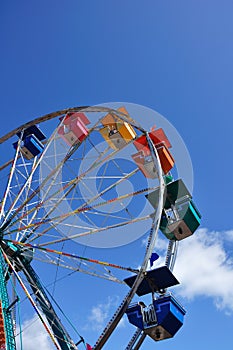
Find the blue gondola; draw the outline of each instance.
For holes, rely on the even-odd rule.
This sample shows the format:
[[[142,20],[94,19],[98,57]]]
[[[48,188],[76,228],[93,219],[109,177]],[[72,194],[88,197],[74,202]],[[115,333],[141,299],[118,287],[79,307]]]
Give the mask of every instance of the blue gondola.
[[[182,326],[184,320],[185,310],[172,295],[167,295],[154,300],[152,304],[146,307],[144,303],[142,302],[131,304],[126,311],[127,316],[130,323],[142,330],[153,339],[157,341],[173,337]]]
[[[45,134],[41,131],[38,125],[33,125],[23,130],[23,132],[19,132],[18,131],[17,136],[23,140],[28,136],[30,135],[34,135],[39,141],[42,141],[46,139],[46,138]]]
[[[29,127],[21,132],[17,133],[17,135],[20,139],[20,149],[23,155],[26,159],[32,159],[43,151],[44,147],[43,143],[41,141],[45,140],[46,137],[36,124],[34,125]],[[18,145],[18,141],[12,144],[14,148],[17,149]]]

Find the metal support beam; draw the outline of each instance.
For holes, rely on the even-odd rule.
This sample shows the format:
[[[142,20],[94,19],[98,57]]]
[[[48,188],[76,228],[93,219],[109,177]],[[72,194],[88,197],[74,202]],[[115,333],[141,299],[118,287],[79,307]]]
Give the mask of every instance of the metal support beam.
[[[37,300],[50,326],[53,331],[53,333],[56,338],[61,350],[77,350],[77,346],[76,346],[66,330],[65,329],[55,311],[50,301],[47,296],[45,291],[39,279],[39,278],[34,270],[31,265],[25,262],[24,261],[22,256],[20,256],[17,261],[18,264],[21,265],[23,273],[24,273]]]
[[[16,348],[14,333],[14,329],[11,314],[8,310],[9,308],[9,301],[6,284],[5,275],[5,270],[6,264],[1,251],[0,252],[0,297],[2,309],[2,313],[3,319],[6,344],[5,345],[7,350],[15,350]]]

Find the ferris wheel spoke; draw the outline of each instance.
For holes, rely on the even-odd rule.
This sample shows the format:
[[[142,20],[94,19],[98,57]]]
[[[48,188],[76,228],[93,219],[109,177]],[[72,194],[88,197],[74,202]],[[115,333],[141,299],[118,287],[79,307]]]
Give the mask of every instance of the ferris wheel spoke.
[[[38,158],[36,156],[33,162],[31,166],[30,164],[30,171],[29,173],[26,165],[24,161],[24,157],[22,156],[19,158],[22,160],[24,168],[24,173],[21,173],[21,176],[24,180],[22,185],[21,186],[19,182],[18,184],[18,192],[11,204],[10,208],[5,216],[3,223],[4,226],[6,222],[7,222],[12,220],[18,213],[24,209],[27,204],[37,195],[39,194],[39,186],[35,189],[31,187],[31,185],[33,181],[33,177],[38,169],[39,166],[41,162],[42,157]],[[19,152],[19,141],[18,143],[15,159],[18,160],[17,152]],[[21,203],[15,210],[15,208],[20,199]],[[16,171],[16,164],[15,162],[15,166],[13,169],[15,173]],[[47,143],[47,147],[49,146],[51,141]],[[31,192],[30,194],[28,193]]]
[[[47,241],[41,244],[44,246],[51,245],[57,243],[71,240],[86,236],[95,234],[106,231],[112,229],[122,227],[126,225],[133,224],[137,223],[142,221],[151,220],[151,214],[146,216],[129,220],[126,220],[120,223],[103,227],[94,228],[92,227],[87,231],[82,232],[80,233],[74,234],[60,238],[61,237],[59,234],[59,238],[51,241]],[[48,238],[53,236],[52,235],[48,236],[46,232],[50,231],[50,227],[45,230],[38,233],[34,232],[35,236],[33,237],[31,234],[27,237],[28,241],[26,241],[30,243],[34,241],[35,241],[40,238],[44,237]],[[78,225],[77,228],[83,228],[83,226],[79,227]],[[30,236],[32,238],[28,239]]]
[[[86,226],[66,223],[63,221],[74,214],[89,212],[93,215],[103,216],[106,220],[110,215],[109,213],[94,212],[93,209],[109,204],[105,201],[106,202],[99,203],[95,206],[76,210],[69,215],[62,215],[52,218],[42,218],[39,222],[31,223],[31,224],[19,227],[5,233],[4,236],[6,236],[18,232],[25,231],[29,229],[34,228],[27,237],[28,239],[32,234],[36,234],[36,230],[43,225],[47,225],[49,223],[53,223],[56,227],[56,225],[71,226],[81,229],[85,229],[89,228],[91,233],[93,226],[97,227],[91,220],[92,228]],[[118,201],[121,201],[135,195],[140,194],[143,192],[148,192],[148,189],[143,190],[145,191],[140,190],[140,193],[132,193],[125,196],[118,197],[114,200],[111,200],[111,203],[114,203]],[[122,220],[122,225],[130,222],[126,218],[122,216],[117,216],[111,213],[111,218],[120,219]],[[39,237],[48,233],[47,232],[51,230],[51,226],[39,233]],[[136,217],[132,223],[137,222]],[[151,216],[145,216],[146,219]],[[96,232],[98,232],[98,228],[96,228]],[[130,217],[132,220],[133,218],[131,215]],[[109,229],[108,228],[103,229]]]
[[[63,221],[69,217],[74,215],[75,214],[80,214],[84,212],[90,212],[91,214],[98,215],[102,215],[106,217],[109,215],[100,212],[94,213],[93,210],[102,206],[105,206],[109,204],[109,203],[113,204],[114,202],[118,202],[128,198],[148,192],[154,189],[155,188],[147,188],[145,189],[144,189],[123,195],[110,200],[104,201],[92,206],[93,207],[86,207],[81,209],[77,209],[72,212],[55,217],[51,218],[46,217],[42,217],[39,222],[35,222],[28,225],[22,226],[19,228],[13,229],[6,233],[7,235],[11,234],[15,232],[18,232],[30,229],[34,229],[28,235],[27,239],[28,238],[34,234],[35,236],[36,234],[36,230],[42,226],[42,225],[46,225],[49,223],[59,224],[62,225],[66,225]],[[52,227],[50,225],[49,227],[40,233],[39,232],[38,237],[42,237],[41,236],[46,234],[47,236],[48,231],[50,231]],[[113,218],[115,217],[112,213],[111,216]],[[120,218],[125,220],[127,220],[123,217]],[[96,232],[98,232],[98,229],[96,229]],[[92,230],[89,231],[92,232]],[[123,224],[124,226],[124,221]]]
[[[62,239],[60,235],[57,236],[60,237],[51,241],[50,240],[41,244],[43,246],[50,245],[61,242],[67,241],[94,234],[116,228],[122,227],[129,224],[135,224],[135,223],[147,220],[151,220],[151,215],[146,215],[146,216],[124,221],[123,222],[112,225],[106,226],[107,227],[90,228],[90,230],[68,236],[62,237]],[[34,236],[32,236],[32,233],[29,233],[28,237],[26,237],[28,243],[30,243],[39,239],[40,238],[44,237],[48,238],[50,237],[54,237],[54,235],[48,235],[47,233],[51,228],[49,227],[43,231],[39,232],[33,232]],[[9,233],[4,235],[4,237],[6,237],[10,235]],[[79,227],[77,228],[83,228],[83,226]],[[13,233],[12,231],[11,234]]]
[[[79,210],[80,210],[84,208],[95,201],[96,200],[101,197],[106,193],[108,192],[115,187],[124,181],[128,179],[138,172],[138,167],[131,172],[127,174],[117,181],[103,190],[95,196],[94,196],[83,204],[83,205],[76,209]]]
[[[112,229],[124,226],[130,224],[134,224],[134,223],[142,221],[151,219],[151,217],[150,215],[146,215],[148,216],[138,218],[113,225],[112,225],[105,227],[96,229],[92,229],[92,230],[76,234],[74,234],[68,237],[65,237],[52,241],[41,244],[41,246],[45,246],[57,243],[75,239],[89,235],[95,234],[99,232],[101,232]]]
[[[35,163],[31,170],[30,175],[26,174],[21,175],[21,176],[24,180],[24,184],[22,186],[19,181],[18,184],[17,189],[19,188],[18,192],[11,204],[11,205],[8,211],[5,216],[3,223],[3,224],[9,220],[12,216],[15,216],[18,211],[18,207],[15,211],[15,207],[19,200],[20,199],[22,199],[23,192],[25,197],[26,192],[27,193],[29,193],[31,182],[32,184],[32,181],[34,173],[37,169],[37,168],[39,161],[36,164],[36,160],[35,158]],[[13,171],[12,178],[14,173],[17,173],[16,166],[16,162],[15,165],[13,168]],[[23,197],[23,202],[20,206],[21,210],[23,208],[25,203],[25,200]],[[16,181],[18,181],[17,178],[16,176]],[[22,159],[23,159],[23,157],[19,158]],[[32,192],[34,191],[32,190],[31,190]],[[15,159],[17,158],[16,156]],[[27,203],[27,198],[26,201]]]
[[[75,211],[68,213],[64,216],[62,218],[63,220],[72,215],[79,212],[80,211],[91,203],[93,202],[118,185],[124,181],[128,179],[138,172],[138,167],[131,172],[125,175],[117,181],[115,182],[111,185],[106,188],[95,196],[94,196],[76,209]],[[28,226],[24,226],[21,230],[26,229],[44,224],[61,218],[62,217],[57,217],[50,219],[49,218],[49,217],[53,211],[57,208],[62,201],[67,195],[71,189],[67,192],[57,201],[55,205],[53,205],[51,209],[46,213],[45,218],[38,223],[30,224]],[[12,222],[9,226],[9,227],[15,225],[15,224],[19,219]],[[39,207],[41,207],[42,203],[39,203]],[[28,211],[27,214],[29,214]],[[119,196],[118,199],[119,201]]]
[[[19,154],[19,147],[17,147],[17,149],[15,153],[15,155],[12,166],[10,172],[9,178],[6,189],[4,194],[2,203],[1,204],[0,219],[0,221],[3,215],[5,206],[8,196],[10,189],[11,184],[13,177],[13,176],[15,169],[16,164]],[[18,144],[20,141],[19,139]]]
[[[31,244],[27,243],[22,243],[17,241],[11,240],[10,242],[15,244],[16,246],[20,246],[29,248],[37,250],[48,253],[52,253],[59,256],[80,261],[83,261],[103,266],[105,266],[113,268],[136,273],[139,272],[137,271],[139,270],[128,267],[126,267],[116,264],[91,258],[81,256],[76,254],[70,253],[63,251],[59,251],[54,249],[46,248],[40,245]]]
[[[55,265],[60,268],[73,271],[74,273],[78,272],[89,275],[105,279],[120,284],[125,284],[125,282],[116,277],[108,268],[113,268],[122,270],[133,271],[135,272],[136,270],[124,267],[109,263],[83,257],[70,256],[67,254],[60,254],[60,252],[41,251],[40,254],[35,254],[34,260],[41,262],[44,264],[48,264]],[[99,265],[103,267],[101,270],[95,265]],[[55,258],[54,255],[58,255],[58,258]],[[36,251],[38,247],[34,248]]]
[[[94,277],[95,277],[119,284],[125,285],[125,282],[119,279],[113,275],[111,274],[103,273],[99,273],[96,271],[95,270],[93,271],[82,268],[79,266],[77,267],[67,264],[60,263],[59,265],[59,269],[60,267],[62,268],[73,272],[74,273],[80,273]],[[35,257],[35,261],[36,260],[42,263],[53,265],[57,266],[57,261],[52,259],[48,260],[41,258]],[[65,275],[62,279],[66,278],[67,277]],[[69,275],[67,276],[68,278],[69,276]]]
[[[103,159],[98,161],[98,157],[97,159],[97,163],[95,162],[88,170],[77,177],[76,177],[70,181],[64,186],[62,186],[59,190],[54,192],[48,199],[47,197],[46,202],[50,200],[53,197],[64,191],[64,189],[68,188],[70,186],[72,187],[66,192],[66,196],[70,193],[75,186],[77,186],[78,182],[90,172],[95,169],[95,167],[99,166],[103,163],[110,159],[116,154],[120,151],[118,150],[114,150],[116,151],[111,152],[108,156]],[[41,191],[41,190],[54,173],[55,173],[56,169],[53,169],[51,173],[46,177],[38,188],[34,192],[34,194],[36,194]],[[57,169],[59,170],[62,165],[70,158],[70,154],[69,157],[66,156],[67,159],[63,160],[58,164]],[[33,195],[29,197],[25,203],[25,204],[33,198]],[[45,201],[41,201],[39,205],[43,205]],[[138,168],[134,170],[138,171]],[[18,209],[22,209],[22,206]],[[101,156],[103,154],[100,154],[100,158]],[[36,209],[31,209],[34,210]]]
[[[75,151],[77,147],[74,147],[57,166],[55,169],[51,169],[51,172],[37,188],[31,190],[32,193],[28,196],[22,200],[22,195],[25,190],[29,185],[32,181],[34,175],[43,158],[44,157],[40,157],[37,161],[37,157],[35,157],[35,159],[29,175],[25,177],[25,182],[22,186],[22,187],[18,189],[18,192],[16,197],[12,203],[10,209],[7,214],[3,223],[3,225],[8,221],[10,216],[10,221],[18,214],[20,213],[27,204],[31,202],[31,201],[35,196],[40,194],[41,190],[45,185],[50,178],[60,169],[65,161],[69,159]],[[53,140],[53,135],[45,146],[48,148]],[[21,199],[21,203],[18,208],[14,209],[19,199]],[[18,144],[17,150],[19,153],[19,146]],[[24,157],[20,157],[20,158],[24,161]],[[19,157],[15,157],[16,161]],[[13,170],[16,168],[12,166]],[[35,208],[31,209],[35,211]],[[46,148],[45,151],[46,153]]]
[[[86,171],[80,175],[71,180],[65,185],[61,187],[49,196],[46,200],[42,201],[40,201],[38,205],[40,207],[53,198],[53,197],[58,195],[68,188],[68,189],[64,195],[59,198],[59,203],[76,187],[80,180],[86,176],[87,174],[95,169],[95,167],[99,166],[108,160],[112,158],[115,154],[119,152],[119,150],[116,150],[96,164],[95,163],[90,166],[87,171]],[[11,217],[11,220],[15,217],[17,213],[21,211],[25,205],[29,203],[33,198],[35,195],[39,194],[41,190],[47,181],[55,174],[55,170],[53,169],[51,173],[42,181],[41,185],[36,188],[33,192],[24,202],[24,203],[19,206],[15,211]],[[124,177],[124,179],[126,179],[131,176],[138,171],[138,168],[137,168],[129,174]],[[62,160],[57,167],[58,167],[58,171],[62,165],[64,161],[65,160]],[[36,207],[35,207],[31,209],[31,210],[28,214],[32,211],[36,210]],[[54,209],[53,207],[49,213],[50,215]],[[97,198],[101,195],[97,195],[96,200]],[[119,184],[121,181],[123,180],[119,180]],[[55,205],[58,206],[58,203]],[[106,192],[102,192],[102,194],[104,193]],[[114,186],[110,187],[113,188]]]

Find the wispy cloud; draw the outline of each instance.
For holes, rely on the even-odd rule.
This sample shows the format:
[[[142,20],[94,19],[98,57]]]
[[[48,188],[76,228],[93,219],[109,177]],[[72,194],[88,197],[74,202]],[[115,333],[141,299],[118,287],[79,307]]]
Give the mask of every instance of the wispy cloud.
[[[54,349],[54,347],[51,342],[50,338],[48,334],[41,323],[38,319],[37,314],[33,317],[23,322],[22,326],[23,334],[22,333],[23,349],[26,350],[33,350],[37,349],[50,350]],[[17,350],[18,349],[20,349],[20,336],[18,335],[16,339]],[[18,326],[17,328],[17,333],[20,331]]]
[[[108,297],[108,298],[105,303],[100,303],[92,307],[90,314],[88,318],[88,328],[90,328],[94,331],[100,331],[104,328],[111,317],[113,312],[120,303],[120,301],[118,297]],[[125,321],[123,318],[119,324],[120,328],[125,326]]]
[[[219,309],[232,313],[233,311],[233,262],[232,255],[229,250],[229,243],[233,242],[233,230],[218,232],[220,231],[210,231],[207,229],[203,228],[198,230],[190,237],[181,241],[179,247],[174,273],[180,282],[180,286],[174,291],[186,298],[192,299],[198,296],[205,296],[213,298],[215,306]],[[158,241],[157,249],[161,257],[155,264],[164,264],[165,248],[164,242],[169,242],[160,238]]]
[[[231,242],[233,242],[233,230],[227,230],[229,231],[224,231],[224,235],[225,239]]]

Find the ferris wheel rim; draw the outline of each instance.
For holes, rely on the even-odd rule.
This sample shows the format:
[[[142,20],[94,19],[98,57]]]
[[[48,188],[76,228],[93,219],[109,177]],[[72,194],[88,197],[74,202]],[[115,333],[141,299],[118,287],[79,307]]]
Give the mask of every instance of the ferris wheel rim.
[[[100,106],[96,105],[98,106],[83,106],[69,107],[53,112],[48,113],[44,115],[37,117],[23,124],[0,137],[0,144],[1,144],[9,139],[15,135],[23,129],[29,127],[38,123],[42,123],[63,115],[69,113],[79,112],[83,111],[88,112],[111,112],[111,111],[115,113],[121,117],[124,117],[124,113],[118,111],[113,108],[104,107]],[[143,130],[139,125],[137,127]]]

